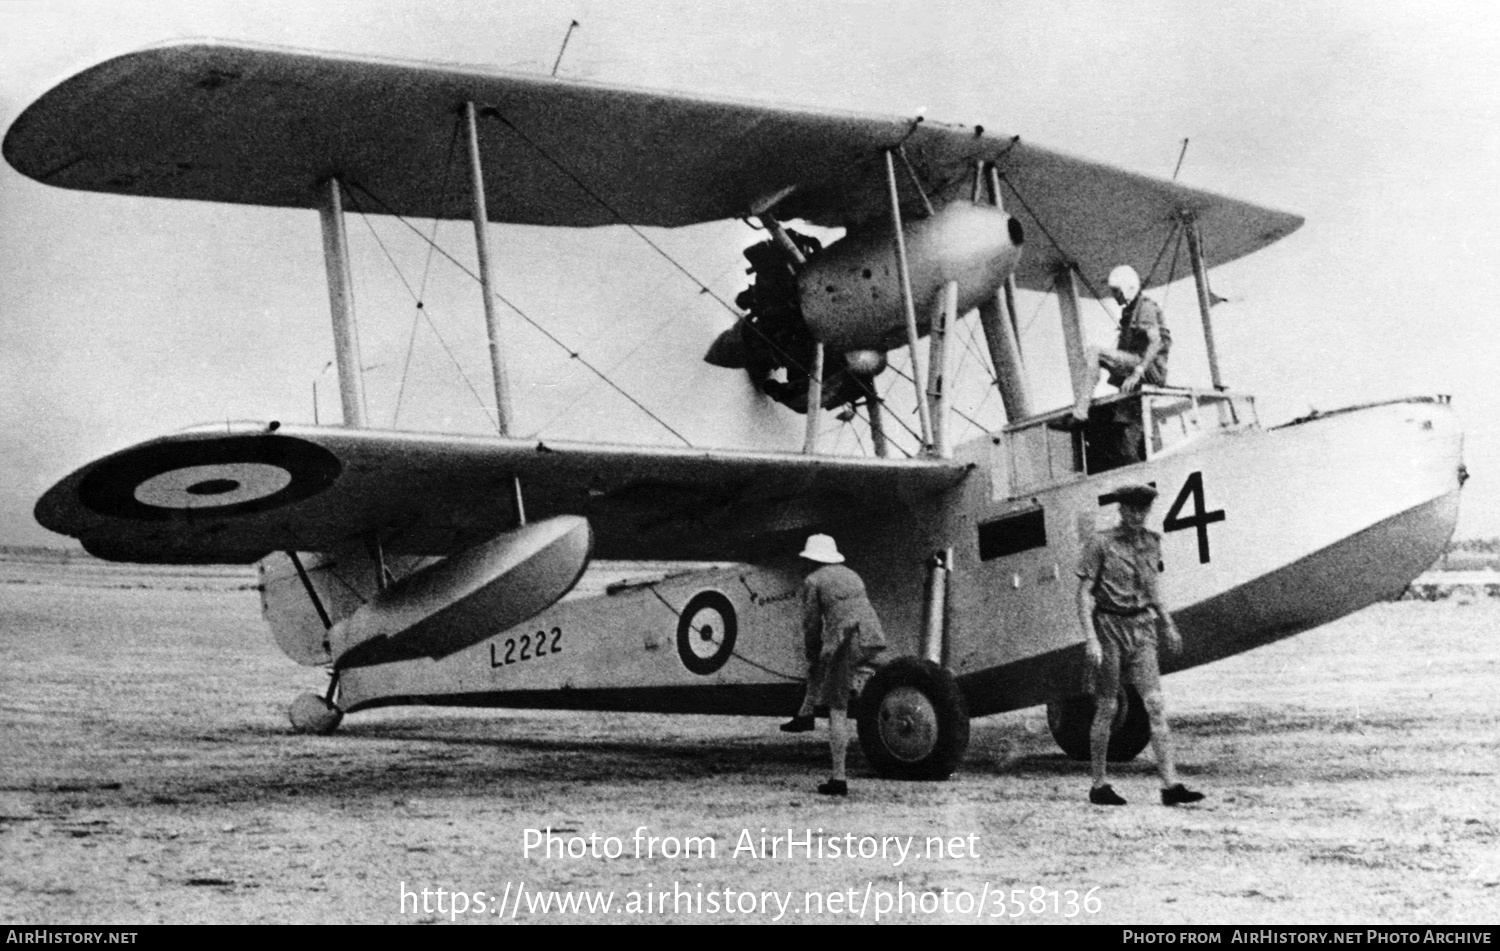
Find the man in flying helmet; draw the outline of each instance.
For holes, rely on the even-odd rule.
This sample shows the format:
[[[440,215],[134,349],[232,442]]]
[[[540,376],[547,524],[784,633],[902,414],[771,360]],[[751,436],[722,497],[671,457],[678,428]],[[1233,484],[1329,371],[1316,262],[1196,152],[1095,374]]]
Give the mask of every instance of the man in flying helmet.
[[[1141,294],[1141,280],[1135,269],[1128,265],[1120,265],[1112,270],[1108,278],[1110,292],[1121,309],[1116,347],[1106,348],[1090,345],[1085,347],[1086,366],[1091,374],[1102,368],[1107,372],[1110,384],[1127,393],[1136,391],[1143,384],[1165,387],[1167,380],[1167,365],[1171,342],[1170,333],[1165,326],[1162,311],[1159,304]],[[1094,382],[1089,380],[1079,387],[1075,395],[1073,418],[1075,425],[1086,423]]]

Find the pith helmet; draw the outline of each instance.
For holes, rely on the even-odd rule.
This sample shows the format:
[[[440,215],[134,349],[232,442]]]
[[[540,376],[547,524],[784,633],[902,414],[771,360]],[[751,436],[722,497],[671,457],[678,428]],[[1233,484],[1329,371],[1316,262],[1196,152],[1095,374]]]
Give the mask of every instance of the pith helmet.
[[[1120,291],[1127,301],[1133,300],[1140,292],[1141,282],[1138,274],[1134,268],[1128,265],[1120,265],[1112,270],[1108,278],[1109,287]]]
[[[809,537],[800,557],[813,561],[828,564],[836,564],[844,562],[845,558],[838,550],[835,541],[831,536],[824,534],[814,534]]]
[[[1143,508],[1151,505],[1158,496],[1157,490],[1149,484],[1131,483],[1118,487],[1113,494],[1120,504]]]

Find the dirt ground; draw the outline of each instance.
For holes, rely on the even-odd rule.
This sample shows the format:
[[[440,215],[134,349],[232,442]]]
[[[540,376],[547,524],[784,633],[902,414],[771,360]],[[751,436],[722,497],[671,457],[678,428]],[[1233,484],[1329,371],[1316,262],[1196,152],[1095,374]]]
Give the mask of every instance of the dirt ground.
[[[32,924],[449,921],[458,890],[470,908],[458,921],[770,922],[838,920],[1088,922],[1118,924],[1491,924],[1500,918],[1500,712],[1500,599],[1386,603],[1312,633],[1166,680],[1184,778],[1210,794],[1204,805],[1170,810],[1157,805],[1149,754],[1120,771],[1115,785],[1132,803],[1121,810],[1088,806],[1086,769],[1056,752],[1039,708],[976,721],[967,760],[952,781],[926,785],[875,780],[855,752],[849,801],[825,801],[811,792],[826,767],[822,735],[785,737],[769,719],[401,709],[355,714],[333,738],[290,736],[284,709],[298,691],[322,688],[322,673],[294,666],[271,645],[245,572],[153,572],[7,560],[0,574],[0,920]],[[545,831],[618,856],[545,857],[526,843]],[[553,891],[612,897],[610,912],[533,907]],[[761,855],[761,832],[811,841],[824,854]],[[911,841],[911,854],[845,858],[831,848]],[[694,836],[715,852],[662,857]],[[651,857],[635,856],[638,828],[658,839]]]

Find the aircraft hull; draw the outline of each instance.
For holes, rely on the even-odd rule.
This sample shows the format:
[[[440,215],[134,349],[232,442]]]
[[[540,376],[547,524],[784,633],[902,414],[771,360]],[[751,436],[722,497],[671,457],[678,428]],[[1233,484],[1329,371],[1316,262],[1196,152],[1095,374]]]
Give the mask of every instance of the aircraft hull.
[[[910,553],[946,544],[954,549],[949,657],[973,717],[1025,707],[1083,691],[1083,662],[1072,569],[1084,537],[1113,513],[1098,497],[1124,481],[1155,481],[1162,490],[1152,526],[1160,531],[1174,513],[1178,528],[1164,533],[1167,593],[1185,639],[1184,653],[1163,663],[1168,672],[1219,659],[1298,633],[1397,594],[1438,556],[1453,530],[1458,510],[1462,439],[1446,403],[1415,399],[1350,410],[1271,430],[1252,428],[1210,436],[1177,453],[1019,498],[995,496],[1000,474],[975,480],[947,504],[945,513],[847,531],[839,541],[866,578],[896,655],[916,653],[922,579]],[[396,704],[417,704],[784,716],[798,704],[804,667],[798,626],[801,568],[789,562],[687,573],[602,596],[564,601],[525,624],[448,658],[398,662],[343,671],[341,705],[347,710]],[[1038,508],[1047,520],[1047,544],[999,558],[981,559],[972,535],[986,519]],[[726,648],[726,620],[736,629]]]
[[[974,503],[980,527],[1034,514],[1045,529],[1046,543],[988,561],[974,549],[958,548],[950,658],[975,716],[1087,692],[1075,569],[1082,544],[1093,531],[1112,525],[1117,513],[1107,493],[1125,482],[1153,482],[1161,493],[1147,524],[1162,535],[1164,595],[1184,635],[1184,652],[1162,665],[1169,672],[1239,653],[1342,616],[1398,592],[1439,556],[1455,526],[1461,474],[1461,435],[1450,407],[1443,400],[1417,399],[1353,408],[1269,430],[1250,427],[1207,435],[1153,459],[1032,494]]]
[[[1457,519],[1459,494],[1456,490],[1382,521],[1353,536],[1221,594],[1173,612],[1186,646],[1177,657],[1162,656],[1162,672],[1170,673],[1228,657],[1325,624],[1398,593],[1440,556]],[[959,677],[972,717],[1041,704],[1059,696],[1084,692],[1082,644]],[[1338,584],[1360,569],[1369,571],[1357,584]]]

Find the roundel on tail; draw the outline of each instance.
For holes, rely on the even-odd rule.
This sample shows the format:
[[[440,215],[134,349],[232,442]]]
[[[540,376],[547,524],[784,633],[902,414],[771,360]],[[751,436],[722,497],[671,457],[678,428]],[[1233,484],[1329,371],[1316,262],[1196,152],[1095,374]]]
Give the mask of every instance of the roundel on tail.
[[[696,674],[707,675],[716,672],[726,664],[734,650],[737,633],[737,618],[734,606],[727,596],[716,590],[704,590],[693,596],[680,614],[677,630],[678,653],[685,667]]]
[[[194,442],[148,445],[107,459],[85,477],[77,490],[81,504],[101,515],[137,520],[161,520],[188,517],[252,514],[295,503],[325,490],[337,480],[343,466],[331,452],[311,443],[287,437],[258,435],[225,437]]]

